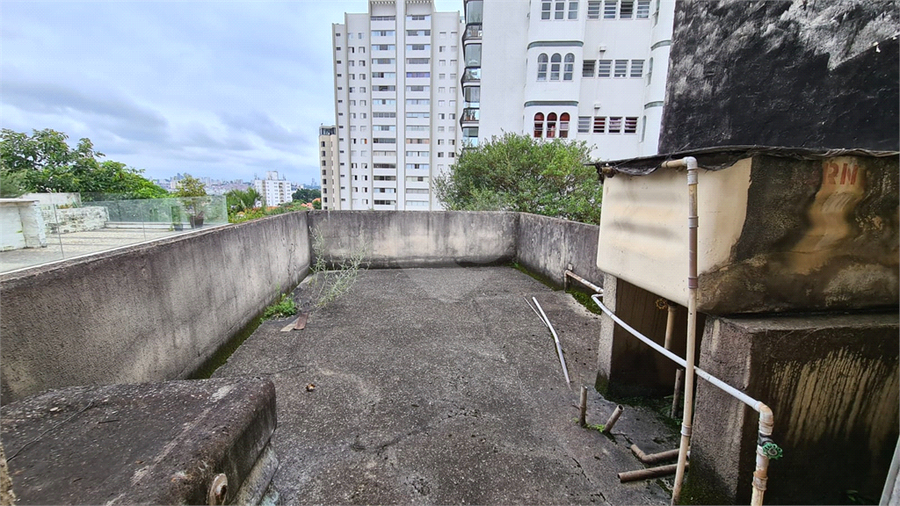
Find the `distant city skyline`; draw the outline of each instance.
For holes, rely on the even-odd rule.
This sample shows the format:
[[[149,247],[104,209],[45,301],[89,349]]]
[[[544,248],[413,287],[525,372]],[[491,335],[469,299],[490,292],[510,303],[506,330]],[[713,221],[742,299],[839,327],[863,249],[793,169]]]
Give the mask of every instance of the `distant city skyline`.
[[[179,172],[222,180],[251,179],[253,175],[276,169],[291,181],[306,182],[318,177],[318,125],[334,123],[334,86],[331,51],[331,23],[343,23],[345,12],[367,11],[368,0],[346,0],[323,2],[224,2],[213,5],[206,2],[73,2],[5,0],[0,18],[0,44],[4,49],[0,67],[0,127],[24,133],[49,128],[66,133],[72,145],[85,136],[108,158],[145,171],[149,179],[165,179]],[[462,11],[462,0],[435,0],[437,10]]]

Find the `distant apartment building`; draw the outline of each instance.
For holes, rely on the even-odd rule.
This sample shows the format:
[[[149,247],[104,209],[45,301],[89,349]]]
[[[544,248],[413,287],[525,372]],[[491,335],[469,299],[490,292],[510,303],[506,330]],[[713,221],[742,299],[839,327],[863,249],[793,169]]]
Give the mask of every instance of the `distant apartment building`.
[[[280,178],[277,171],[266,171],[266,179],[254,179],[253,186],[260,195],[266,206],[277,206],[282,203],[291,201],[292,197],[291,184],[284,177]]]
[[[656,154],[659,137],[674,14],[674,0],[536,0],[513,2],[466,0],[465,5],[465,25],[462,38],[465,58],[460,82],[464,99],[460,124],[463,142],[474,144],[509,131],[529,134],[537,138],[573,138],[586,141],[596,159],[616,159]]]
[[[337,134],[337,126],[319,126],[319,155],[321,175],[322,209],[329,210],[341,210],[340,197],[341,175],[338,169],[339,165]],[[345,182],[349,174],[344,174]]]
[[[332,26],[334,58],[337,165],[331,170],[322,167],[323,207],[329,209],[420,210],[441,209],[432,188],[433,178],[454,163],[459,141],[458,121],[461,109],[459,83],[460,57],[460,17],[458,12],[435,12],[432,0],[369,0],[369,13],[346,13],[344,23]]]

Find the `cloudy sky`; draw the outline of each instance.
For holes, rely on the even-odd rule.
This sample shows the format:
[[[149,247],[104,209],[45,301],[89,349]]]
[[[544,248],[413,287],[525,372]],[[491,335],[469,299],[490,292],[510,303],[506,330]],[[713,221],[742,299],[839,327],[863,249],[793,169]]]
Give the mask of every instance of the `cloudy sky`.
[[[165,179],[179,172],[219,179],[249,179],[275,169],[290,180],[306,184],[318,179],[317,137],[319,124],[334,124],[331,24],[343,22],[343,12],[367,12],[367,0],[217,1],[79,1],[3,0],[0,4],[0,127],[22,132],[49,128],[69,134],[71,144],[86,136],[109,158],[146,171],[147,177]],[[437,11],[462,11],[462,0],[436,0]]]

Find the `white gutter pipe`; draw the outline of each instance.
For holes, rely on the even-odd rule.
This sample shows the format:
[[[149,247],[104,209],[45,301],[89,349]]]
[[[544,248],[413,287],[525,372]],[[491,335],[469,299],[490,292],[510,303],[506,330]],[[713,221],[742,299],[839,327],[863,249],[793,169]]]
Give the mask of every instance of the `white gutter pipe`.
[[[684,403],[680,446],[672,499],[673,506],[679,499],[683,482],[692,431],[693,403],[694,392],[696,327],[697,281],[697,231],[698,225],[697,202],[698,166],[695,157],[686,157],[680,160],[667,161],[662,164],[662,168],[687,168],[687,177],[689,204],[688,215],[688,303],[686,361],[684,385]]]

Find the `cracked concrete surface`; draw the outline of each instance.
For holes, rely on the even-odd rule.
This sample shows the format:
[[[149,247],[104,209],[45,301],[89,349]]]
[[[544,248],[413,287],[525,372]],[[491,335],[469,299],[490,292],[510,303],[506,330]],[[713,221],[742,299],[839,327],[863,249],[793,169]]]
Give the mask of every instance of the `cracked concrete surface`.
[[[596,369],[596,340],[599,335],[599,320],[562,291],[554,291],[519,271],[506,267],[364,271],[349,294],[311,315],[304,331],[280,332],[286,320],[265,322],[213,376],[249,375],[271,378],[276,386],[279,424],[272,441],[281,463],[274,483],[284,504],[328,503],[431,504],[669,504],[669,494],[655,481],[619,484],[616,473],[643,467],[627,448],[634,441],[647,453],[676,447],[678,437],[648,408],[627,408],[610,438],[577,425],[579,385],[592,385]],[[524,302],[535,295],[560,335],[573,384],[567,388],[550,333]],[[588,423],[604,423],[616,405],[590,389]],[[317,385],[312,393],[305,390],[309,382]]]

